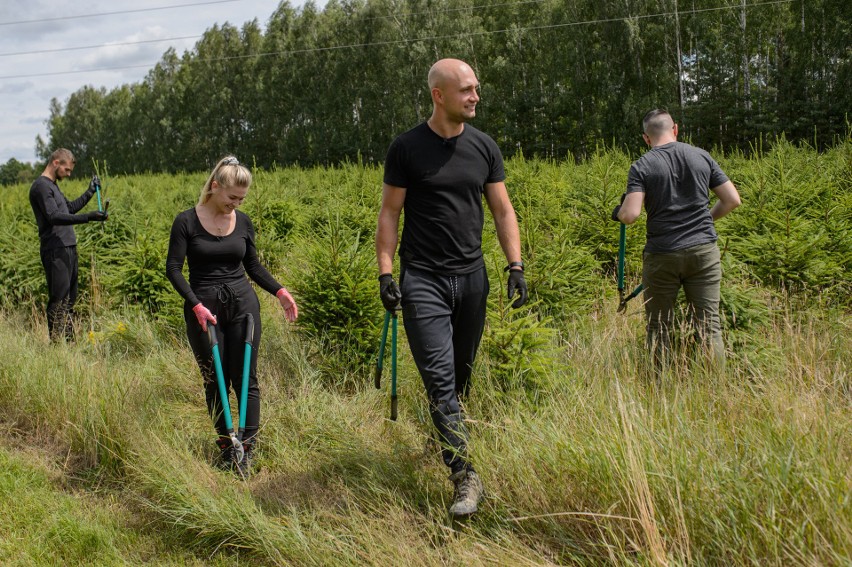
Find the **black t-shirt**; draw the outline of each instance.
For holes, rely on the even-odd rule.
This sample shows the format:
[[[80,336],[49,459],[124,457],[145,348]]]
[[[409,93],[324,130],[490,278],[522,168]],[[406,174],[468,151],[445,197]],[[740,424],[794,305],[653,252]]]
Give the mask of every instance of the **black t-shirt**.
[[[249,217],[240,211],[236,211],[236,226],[231,234],[221,237],[215,236],[206,231],[199,219],[194,207],[178,214],[172,225],[166,264],[167,277],[178,292],[192,307],[200,302],[192,290],[218,284],[245,280],[246,274],[268,292],[274,294],[282,287],[260,263],[256,251],[254,229]],[[181,273],[185,258],[189,268],[189,284]]]
[[[60,190],[56,182],[47,177],[42,175],[33,182],[29,194],[29,198],[37,223],[39,234],[41,250],[45,250],[72,246],[76,246],[76,235],[71,225],[85,223],[89,220],[87,216],[74,214],[85,206],[93,194],[87,191],[73,202],[67,200]]]
[[[505,177],[502,155],[493,139],[466,123],[461,135],[446,140],[429,128],[428,123],[422,123],[397,137],[389,148],[385,162],[384,183],[406,189],[404,205],[404,223],[399,253],[402,262],[406,265],[441,274],[463,274],[472,272],[484,266],[481,247],[484,216],[482,197],[485,184],[503,181]]]
[[[631,165],[628,176],[626,193],[645,192],[644,203],[647,214],[647,239],[645,251],[651,253],[661,253],[670,252],[717,241],[717,236],[709,209],[709,189],[720,186],[729,180],[718,164],[705,150],[680,142],[673,142],[654,147]]]

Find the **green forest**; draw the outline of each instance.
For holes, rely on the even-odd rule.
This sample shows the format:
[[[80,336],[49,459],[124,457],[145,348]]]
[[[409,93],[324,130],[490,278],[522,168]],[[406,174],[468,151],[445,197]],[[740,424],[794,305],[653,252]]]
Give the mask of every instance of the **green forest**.
[[[42,159],[57,147],[69,147],[78,158],[78,174],[90,175],[93,159],[106,160],[115,173],[198,171],[207,168],[227,152],[266,169],[272,165],[331,165],[346,161],[381,163],[392,137],[428,117],[431,108],[425,75],[433,62],[447,56],[471,62],[482,84],[482,99],[477,109],[476,126],[493,136],[507,157],[518,154],[559,159],[588,157],[602,144],[634,151],[640,149],[640,119],[649,108],[667,107],[680,125],[681,136],[700,146],[750,151],[780,135],[823,149],[845,136],[852,99],[852,13],[846,0],[531,0],[503,2],[476,0],[331,0],[321,9],[310,3],[298,9],[283,1],[265,23],[225,24],[209,29],[191,52],[167,51],[143,81],[109,90],[90,85],[51,105],[47,140],[36,141]]]

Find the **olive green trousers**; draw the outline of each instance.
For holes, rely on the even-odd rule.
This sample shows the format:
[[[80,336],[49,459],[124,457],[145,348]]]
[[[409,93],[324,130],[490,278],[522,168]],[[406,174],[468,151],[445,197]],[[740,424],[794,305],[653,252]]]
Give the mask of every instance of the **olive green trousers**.
[[[721,273],[720,251],[715,242],[667,253],[644,253],[642,280],[644,287],[644,295],[647,331],[646,340],[657,367],[670,363],[671,351],[671,336],[674,329],[678,293],[682,287],[686,299],[688,320],[694,332],[695,339],[703,348],[710,362],[718,369],[724,369],[726,358],[719,313]]]

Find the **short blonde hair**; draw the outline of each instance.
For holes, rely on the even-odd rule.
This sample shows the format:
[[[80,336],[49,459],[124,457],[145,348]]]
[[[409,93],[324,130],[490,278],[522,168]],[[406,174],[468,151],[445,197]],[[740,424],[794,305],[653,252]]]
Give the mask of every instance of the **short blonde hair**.
[[[252,177],[250,170],[245,166],[239,162],[235,156],[226,156],[219,161],[213,170],[202,188],[199,200],[199,204],[203,204],[207,202],[212,194],[212,184],[214,180],[221,187],[233,187],[238,186],[247,188],[251,185]]]

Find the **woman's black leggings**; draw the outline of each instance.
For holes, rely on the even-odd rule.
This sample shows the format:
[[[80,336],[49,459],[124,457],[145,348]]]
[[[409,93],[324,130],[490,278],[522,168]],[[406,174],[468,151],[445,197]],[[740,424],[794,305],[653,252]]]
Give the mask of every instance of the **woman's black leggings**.
[[[260,396],[256,371],[258,347],[260,343],[261,327],[258,298],[248,280],[218,284],[193,290],[198,298],[217,318],[216,330],[226,389],[229,393],[233,389],[237,401],[236,405],[232,404],[232,419],[235,430],[238,426],[239,397],[241,393],[247,323],[247,315],[251,314],[254,321],[254,335],[252,345],[246,415],[246,428],[244,441],[253,442],[258,430],[260,413]],[[228,435],[221,403],[208,334],[201,329],[190,305],[184,305],[184,312],[188,339],[202,374],[208,410],[220,437]]]

